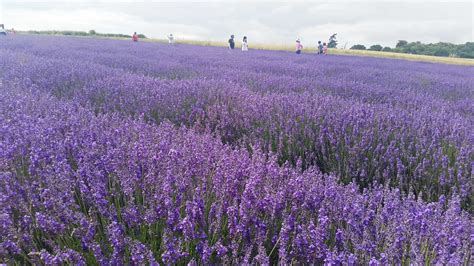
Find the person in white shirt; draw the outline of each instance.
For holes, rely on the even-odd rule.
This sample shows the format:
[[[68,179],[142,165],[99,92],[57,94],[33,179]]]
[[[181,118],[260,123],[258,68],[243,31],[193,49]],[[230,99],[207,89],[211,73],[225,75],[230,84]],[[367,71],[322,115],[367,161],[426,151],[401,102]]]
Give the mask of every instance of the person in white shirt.
[[[247,38],[248,37],[244,36],[242,42],[242,51],[248,51],[248,45]]]
[[[169,34],[168,38],[169,44],[174,44],[174,38],[173,34]]]

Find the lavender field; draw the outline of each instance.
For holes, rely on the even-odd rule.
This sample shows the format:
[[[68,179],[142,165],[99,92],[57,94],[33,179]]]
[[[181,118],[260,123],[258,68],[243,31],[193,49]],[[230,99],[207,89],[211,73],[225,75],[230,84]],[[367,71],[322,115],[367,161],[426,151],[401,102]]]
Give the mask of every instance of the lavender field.
[[[471,265],[474,249],[473,217],[474,117],[474,67],[346,56],[303,54],[254,50],[244,53],[223,48],[80,38],[25,36],[18,35],[0,39],[0,263],[12,264],[187,265],[271,264],[360,265],[428,265],[432,264]]]

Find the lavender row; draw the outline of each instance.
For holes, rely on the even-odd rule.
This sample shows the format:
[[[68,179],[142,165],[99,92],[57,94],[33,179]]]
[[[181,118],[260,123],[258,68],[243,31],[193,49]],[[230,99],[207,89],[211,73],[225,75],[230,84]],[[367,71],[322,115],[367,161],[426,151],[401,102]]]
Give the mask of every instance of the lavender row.
[[[166,123],[157,126],[138,119],[123,118],[115,113],[97,114],[73,101],[59,100],[35,89],[0,86],[0,137],[0,261],[5,263],[62,264],[140,265],[145,264],[293,264],[298,263],[321,264],[451,264],[470,264],[472,244],[471,238],[472,224],[470,215],[461,210],[459,197],[455,196],[448,200],[443,197],[437,202],[425,203],[410,195],[406,197],[397,189],[376,185],[360,194],[355,184],[340,185],[335,177],[322,174],[317,168],[310,168],[302,173],[287,165],[279,167],[274,156],[268,157],[257,149],[250,155],[246,149],[234,149],[208,134],[201,134]]]
[[[371,58],[345,57],[315,57],[309,56],[297,57],[289,53],[262,51],[253,51],[248,55],[232,53],[225,49],[206,47],[187,46],[171,47],[164,45],[149,43],[136,44],[106,40],[40,37],[24,37],[17,40],[13,39],[0,45],[4,50],[30,54],[49,59],[70,59],[99,64],[131,72],[157,77],[179,79],[197,77],[209,77],[237,81],[261,92],[320,91],[373,102],[384,101],[396,101],[400,103],[419,97],[429,97],[430,101],[415,101],[416,105],[425,104],[429,105],[432,99],[441,99],[446,104],[454,103],[453,108],[461,103],[472,116],[473,109],[467,105],[467,99],[473,97],[474,67],[454,66]]]
[[[108,69],[123,70],[122,74],[135,73],[165,79],[193,79],[210,78],[225,81],[231,86],[236,83],[240,86],[261,93],[281,93],[310,91],[317,94],[328,94],[372,104],[398,105],[404,108],[416,108],[420,106],[429,106],[438,109],[445,109],[466,115],[466,119],[472,119],[473,107],[469,104],[474,92],[473,87],[474,79],[471,75],[474,71],[473,67],[446,66],[442,65],[400,62],[392,60],[348,58],[342,57],[323,59],[328,61],[307,60],[302,63],[298,61],[290,61],[285,54],[268,54],[264,52],[258,57],[236,57],[211,48],[201,51],[199,47],[181,47],[177,50],[171,51],[166,47],[153,47],[148,50],[144,47],[129,47],[123,44],[111,46],[98,43],[105,41],[96,40],[91,44],[80,41],[58,42],[63,48],[57,46],[40,49],[40,44],[49,44],[44,40],[25,51],[18,48],[18,43],[11,43],[12,47],[7,46],[8,42],[3,44],[2,57],[11,63],[3,62],[6,70],[19,61],[25,65],[37,60],[45,67],[57,65],[55,75],[72,74],[77,71],[90,76],[102,72],[106,65]],[[234,65],[242,63],[245,67],[239,68]],[[278,62],[274,58],[278,56],[283,58]],[[72,48],[66,45],[77,46]],[[35,55],[32,59],[29,55]]]
[[[406,71],[399,62],[392,67],[384,61],[369,62],[399,73],[407,72],[411,75],[398,80],[390,71],[377,70],[378,80],[361,71],[353,71],[361,77],[351,85],[352,74],[335,74],[317,82],[307,64],[298,65],[298,58],[288,63],[295,68],[307,71],[298,79],[283,75],[288,72],[297,76],[293,70],[276,64],[274,53],[259,52],[256,61],[246,61],[251,71],[239,70],[232,75],[231,66],[206,51],[216,51],[209,48],[202,48],[203,55],[195,53],[195,47],[164,48],[165,52],[157,53],[166,57],[154,64],[140,56],[139,52],[148,58],[153,58],[154,46],[134,47],[115,42],[108,42],[104,49],[85,42],[71,43],[68,39],[62,46],[78,45],[78,49],[65,48],[54,51],[47,47],[35,46],[32,52],[3,52],[4,82],[36,87],[61,98],[71,99],[100,113],[118,113],[134,117],[142,115],[148,120],[159,122],[167,120],[179,125],[183,124],[201,131],[212,131],[225,142],[247,147],[254,146],[277,155],[279,163],[289,162],[294,165],[300,159],[303,169],[316,165],[325,173],[334,173],[345,184],[355,180],[362,189],[376,182],[389,184],[407,193],[411,190],[417,197],[436,202],[440,195],[450,196],[455,190],[460,193],[465,209],[472,203],[472,188],[471,184],[473,147],[472,142],[472,91],[472,78],[445,66],[429,65],[420,70]],[[169,80],[178,68],[181,72],[192,71],[198,76]],[[413,80],[424,77],[430,85],[424,90]],[[462,95],[463,99],[455,97],[449,100],[442,98],[444,89],[454,95]],[[226,51],[217,51],[223,58],[240,59]],[[169,74],[164,80],[153,77],[158,71]],[[327,88],[314,90],[310,87],[313,82]],[[81,60],[72,60],[68,54],[81,55]],[[52,53],[53,60],[46,58],[47,52]],[[191,59],[192,67],[185,63],[185,59]],[[345,63],[350,63],[346,59],[334,58]],[[445,68],[447,73],[430,76],[434,73],[441,73]],[[172,58],[168,49],[175,49]],[[150,64],[139,64],[142,59]],[[367,84],[376,88],[370,91]],[[305,89],[298,92],[298,85]],[[416,84],[411,89],[407,84]],[[289,60],[287,55],[283,54],[284,59]],[[451,81],[451,87],[444,87]],[[54,59],[55,55],[64,59]],[[285,87],[290,89],[283,93]]]

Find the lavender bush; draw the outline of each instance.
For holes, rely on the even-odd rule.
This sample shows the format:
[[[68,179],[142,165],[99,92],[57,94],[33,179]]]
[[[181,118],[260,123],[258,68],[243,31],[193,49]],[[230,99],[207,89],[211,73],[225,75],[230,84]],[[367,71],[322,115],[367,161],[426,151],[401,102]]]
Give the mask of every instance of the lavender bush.
[[[245,150],[234,150],[208,135],[199,135],[191,130],[177,129],[166,123],[157,127],[140,120],[123,119],[113,115],[96,115],[72,103],[57,101],[48,96],[16,90],[4,90],[1,105],[2,134],[6,137],[2,143],[1,165],[2,211],[2,259],[34,263],[40,260],[48,264],[69,263],[131,264],[152,263],[283,263],[299,262],[352,264],[357,263],[467,263],[470,258],[470,216],[462,212],[458,197],[429,204],[414,200],[412,195],[403,198],[398,189],[376,186],[361,194],[353,183],[347,186],[338,185],[334,177],[324,175],[312,168],[301,173],[288,167],[279,167],[273,159],[266,160],[259,152],[250,157]]]
[[[472,68],[388,60],[332,56],[317,58],[277,52],[255,51],[245,55],[218,48],[185,46],[171,47],[153,44],[67,38],[16,36],[0,43],[0,218],[0,262],[10,263],[83,264],[286,264],[299,263],[330,264],[470,264],[472,247],[471,184],[472,162]]]

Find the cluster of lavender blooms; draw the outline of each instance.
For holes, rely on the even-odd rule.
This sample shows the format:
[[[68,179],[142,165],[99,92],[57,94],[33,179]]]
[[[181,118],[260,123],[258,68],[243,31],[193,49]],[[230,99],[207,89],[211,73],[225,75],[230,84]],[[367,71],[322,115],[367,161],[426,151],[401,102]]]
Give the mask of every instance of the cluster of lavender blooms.
[[[440,195],[450,196],[454,193],[461,195],[463,207],[469,207],[472,202],[472,160],[474,153],[472,142],[474,108],[472,104],[474,81],[472,67],[452,66],[371,58],[333,57],[315,59],[309,56],[297,58],[288,53],[260,51],[250,56],[230,54],[224,49],[191,46],[167,47],[144,43],[139,47],[120,42],[99,40],[78,41],[73,39],[55,40],[55,45],[51,47],[52,38],[21,38],[2,43],[0,52],[4,83],[11,82],[32,86],[63,99],[70,99],[101,113],[119,113],[125,116],[137,117],[141,115],[158,123],[167,120],[177,125],[185,125],[218,135],[223,142],[243,147],[256,146],[266,152],[272,152],[277,155],[279,163],[290,162],[294,167],[299,159],[303,169],[316,165],[323,173],[333,173],[345,184],[355,180],[359,187],[366,188],[375,182],[397,187],[406,194],[410,191],[428,201],[437,201]]]
[[[190,46],[170,47],[146,43],[135,45],[118,41],[16,36],[0,44],[0,231],[0,262],[10,263],[83,264],[292,264],[296,263],[329,264],[470,264],[472,250],[471,179],[473,150],[472,139],[472,120],[473,68],[377,59],[329,56],[324,58],[298,57],[279,52],[254,51],[251,55],[231,54],[225,49]]]
[[[76,264],[96,263],[103,264],[181,263],[185,264],[276,263],[289,264],[295,262],[349,264],[361,263],[382,264],[397,262],[420,264],[439,263],[463,264],[469,262],[471,245],[471,217],[461,210],[458,196],[431,203],[415,200],[413,195],[403,196],[399,190],[376,185],[360,194],[355,184],[340,185],[335,177],[323,174],[314,167],[302,172],[288,166],[280,167],[273,155],[268,159],[258,152],[250,156],[246,150],[234,149],[208,134],[200,134],[185,128],[177,129],[170,124],[152,125],[140,119],[125,119],[113,114],[98,115],[74,103],[58,100],[40,93],[3,87],[0,108],[3,140],[1,146],[1,252],[1,259],[35,263],[41,260],[47,264],[71,263]]]

